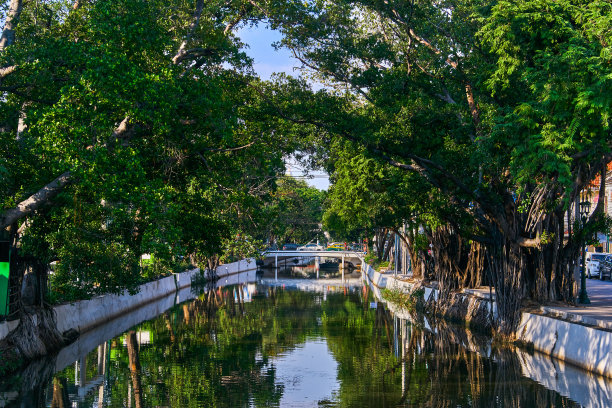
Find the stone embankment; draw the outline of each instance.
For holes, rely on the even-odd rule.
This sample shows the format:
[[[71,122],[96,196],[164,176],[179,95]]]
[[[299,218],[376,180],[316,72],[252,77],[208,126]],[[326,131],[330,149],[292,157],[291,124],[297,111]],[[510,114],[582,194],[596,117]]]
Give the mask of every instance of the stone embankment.
[[[58,329],[61,334],[72,329],[82,334],[127,313],[157,300],[178,292],[182,289],[191,286],[192,280],[200,274],[200,270],[197,268],[180,273],[155,281],[140,285],[137,293],[133,295],[126,292],[120,295],[109,294],[96,297],[92,299],[73,302],[59,305],[54,307]],[[255,259],[249,259],[229,264],[221,265],[217,268],[216,275],[217,279],[226,279],[232,275],[256,269]],[[19,320],[0,323],[0,340],[6,337],[18,324]]]
[[[566,313],[547,306],[534,311],[525,311],[521,313],[521,320],[516,333],[517,340],[528,347],[570,364],[606,377],[612,377],[612,356],[610,352],[612,345],[612,323],[580,315],[580,313]],[[379,290],[385,288],[410,293],[419,288],[423,289],[425,302],[432,306],[437,303],[436,314],[452,320],[465,322],[472,327],[483,329],[490,328],[491,317],[495,317],[497,312],[494,300],[495,294],[486,289],[482,290],[468,290],[455,294],[441,307],[438,301],[439,291],[435,288],[419,285],[388,273],[380,273],[364,263],[363,271],[375,289]]]

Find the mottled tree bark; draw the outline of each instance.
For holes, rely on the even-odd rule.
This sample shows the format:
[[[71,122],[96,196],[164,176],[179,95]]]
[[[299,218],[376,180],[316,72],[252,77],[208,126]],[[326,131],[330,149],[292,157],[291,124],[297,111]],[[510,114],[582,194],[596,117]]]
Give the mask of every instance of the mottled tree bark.
[[[2,34],[0,38],[0,53],[4,51],[7,47],[13,44],[15,40],[15,29],[21,13],[23,6],[23,0],[11,0],[8,12],[6,17],[5,24]]]

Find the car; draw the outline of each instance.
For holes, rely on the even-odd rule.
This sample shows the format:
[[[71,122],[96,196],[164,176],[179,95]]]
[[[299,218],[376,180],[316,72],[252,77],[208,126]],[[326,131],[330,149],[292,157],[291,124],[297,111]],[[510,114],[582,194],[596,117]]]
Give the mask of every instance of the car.
[[[607,254],[605,253],[587,253],[586,258],[586,273],[587,277],[591,278],[595,277],[599,278],[600,268],[601,264],[604,260]]]
[[[285,251],[292,251],[297,250],[298,246],[297,244],[291,243],[287,243],[283,245],[282,250]]]
[[[311,243],[304,245],[297,248],[298,251],[318,251],[325,250],[325,248],[318,244]]]
[[[345,249],[345,244],[340,242],[336,242],[329,244],[326,249],[328,251],[344,251]]]
[[[599,269],[599,276],[600,280],[604,280],[606,278],[610,279],[612,275],[612,255],[608,254],[604,258],[601,262],[600,260]]]
[[[349,245],[349,249],[353,251],[360,252],[364,252],[364,244],[360,243],[353,243]]]
[[[277,251],[279,250],[277,245],[275,244],[270,244],[263,250],[266,251]]]

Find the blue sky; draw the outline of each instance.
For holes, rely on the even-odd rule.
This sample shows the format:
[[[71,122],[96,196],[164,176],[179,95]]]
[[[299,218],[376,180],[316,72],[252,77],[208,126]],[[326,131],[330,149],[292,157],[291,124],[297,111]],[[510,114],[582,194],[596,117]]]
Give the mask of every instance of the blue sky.
[[[245,51],[254,61],[253,67],[258,75],[264,79],[269,79],[274,72],[283,72],[295,76],[299,75],[299,71],[294,71],[294,67],[299,66],[299,62],[291,56],[291,53],[285,49],[276,50],[271,44],[278,41],[283,37],[279,32],[267,29],[263,24],[255,27],[246,27],[239,30],[237,34],[248,47]],[[308,184],[322,190],[327,190],[329,186],[329,180],[325,172],[313,172],[314,178],[310,179],[305,179]],[[299,177],[304,174],[302,169],[293,164],[289,168],[292,175]]]
[[[254,60],[254,68],[259,75],[265,79],[269,79],[274,72],[285,72],[291,75],[298,75],[293,71],[293,67],[298,65],[297,61],[292,57],[290,52],[285,49],[275,50],[271,43],[280,41],[282,37],[278,31],[271,30],[260,24],[259,26],[243,28],[238,31],[238,35],[249,47],[245,49],[246,53]]]

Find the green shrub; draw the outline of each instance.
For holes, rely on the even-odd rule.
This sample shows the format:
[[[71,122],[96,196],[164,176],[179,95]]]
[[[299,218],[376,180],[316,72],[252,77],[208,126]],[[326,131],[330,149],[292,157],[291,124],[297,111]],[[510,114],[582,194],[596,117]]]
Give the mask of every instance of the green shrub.
[[[408,310],[414,310],[421,307],[421,304],[423,300],[424,293],[424,289],[417,289],[410,293],[406,293],[400,290],[396,289],[383,289],[382,292],[383,299],[398,306],[403,309]]]

